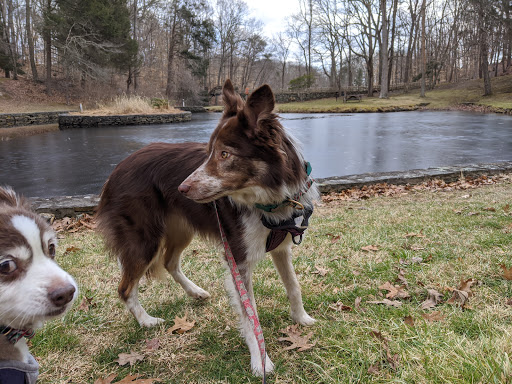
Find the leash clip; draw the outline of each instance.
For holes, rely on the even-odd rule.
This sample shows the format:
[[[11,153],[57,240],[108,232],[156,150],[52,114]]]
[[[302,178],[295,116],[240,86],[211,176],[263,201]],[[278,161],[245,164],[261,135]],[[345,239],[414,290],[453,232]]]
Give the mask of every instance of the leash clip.
[[[304,205],[298,201],[292,199],[288,199],[288,205],[296,209],[300,210],[304,210]]]

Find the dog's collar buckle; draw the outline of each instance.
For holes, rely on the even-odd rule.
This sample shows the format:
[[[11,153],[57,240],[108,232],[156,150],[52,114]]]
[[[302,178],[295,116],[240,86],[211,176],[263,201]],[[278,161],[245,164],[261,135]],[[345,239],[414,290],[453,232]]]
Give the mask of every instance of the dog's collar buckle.
[[[298,201],[292,199],[288,199],[287,201],[289,206],[293,207],[295,209],[302,210],[304,209],[304,205]]]
[[[6,326],[0,326],[0,334],[1,334],[5,335],[9,343],[13,344],[13,345],[17,343],[20,339],[24,337],[28,339],[30,339],[34,337],[35,333],[35,331],[31,329],[22,330],[18,329],[16,329]]]

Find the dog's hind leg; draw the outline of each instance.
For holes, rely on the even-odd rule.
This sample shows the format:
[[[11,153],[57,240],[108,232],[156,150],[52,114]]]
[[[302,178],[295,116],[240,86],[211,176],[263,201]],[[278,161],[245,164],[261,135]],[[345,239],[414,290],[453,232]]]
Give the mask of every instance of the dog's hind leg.
[[[291,240],[287,239],[275,250],[271,252],[271,253],[274,264],[279,273],[285,287],[290,304],[291,312],[291,318],[300,325],[310,325],[314,324],[316,320],[307,314],[304,308],[303,304],[301,291],[292,262]]]
[[[152,327],[164,321],[163,319],[150,316],[141,305],[138,298],[138,287],[140,279],[148,269],[148,265],[141,265],[140,258],[138,263],[134,262],[131,265],[129,261],[135,259],[125,259],[124,263],[120,263],[122,274],[121,282],[118,287],[118,291],[121,298],[130,312],[131,312],[141,326],[146,327]]]
[[[193,237],[193,231],[178,217],[175,216],[168,219],[167,226],[166,242],[165,267],[176,282],[180,284],[187,294],[191,297],[198,299],[206,299],[210,297],[209,293],[195,284],[184,275],[181,269],[181,255],[183,251],[189,244]]]
[[[228,273],[226,276],[226,286],[233,305],[239,314],[240,318],[240,330],[248,346],[251,358],[251,368],[254,375],[262,377],[263,375],[261,356],[257,339],[254,334],[253,327],[242,303],[238,291],[235,286],[233,279],[227,267]],[[252,279],[252,268],[247,268],[244,266],[239,266],[241,278],[246,288],[256,315],[257,315],[257,310],[254,298]],[[265,372],[268,374],[274,370],[274,365],[266,353]]]

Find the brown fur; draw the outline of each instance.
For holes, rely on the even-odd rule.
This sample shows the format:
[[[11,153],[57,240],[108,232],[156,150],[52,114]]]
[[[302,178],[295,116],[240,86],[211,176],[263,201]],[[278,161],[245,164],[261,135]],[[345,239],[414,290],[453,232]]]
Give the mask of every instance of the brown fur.
[[[180,255],[196,233],[220,244],[217,220],[211,201],[216,200],[222,224],[243,278],[252,296],[251,270],[256,260],[264,255],[266,236],[269,232],[258,219],[264,213],[244,201],[262,198],[267,201],[254,201],[265,204],[280,202],[287,197],[283,191],[295,193],[301,188],[307,176],[304,169],[304,161],[272,111],[274,107],[273,93],[268,86],[263,86],[254,92],[245,105],[228,79],[223,90],[225,110],[208,144],[191,143],[177,144],[154,143],[136,152],[121,162],[115,169],[105,184],[97,210],[98,228],[104,236],[107,247],[119,260],[122,266],[122,275],[118,290],[121,297],[138,320],[149,318],[142,314],[134,290],[144,273],[151,273],[161,265],[167,269],[176,280],[180,279],[179,263]],[[258,250],[258,256],[248,255],[248,243],[245,222],[250,219],[255,222],[253,230],[261,234],[262,240]],[[282,262],[280,271],[285,277],[285,286],[297,295],[298,285],[290,262]],[[314,321],[304,311],[299,291],[295,304],[299,319],[305,324]],[[292,208],[284,208],[278,215],[268,214],[270,220],[278,220],[292,213]],[[290,259],[290,243],[273,255]],[[200,297],[194,284],[192,297]]]

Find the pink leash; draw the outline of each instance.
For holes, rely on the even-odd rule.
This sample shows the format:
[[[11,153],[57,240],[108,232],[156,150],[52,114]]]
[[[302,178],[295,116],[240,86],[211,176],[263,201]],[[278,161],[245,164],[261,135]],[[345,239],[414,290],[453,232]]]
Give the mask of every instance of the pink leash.
[[[251,301],[246,288],[243,282],[238,268],[228,242],[220,221],[219,213],[218,212],[216,203],[214,200],[213,204],[218,221],[221,238],[225,251],[225,258],[227,262],[235,285],[239,294],[246,313],[250,321],[253,328],[253,332],[257,340],[261,356],[263,375],[263,384],[267,383],[266,382],[265,368],[266,358],[265,343],[263,334],[259,320],[255,310],[251,303]]]

